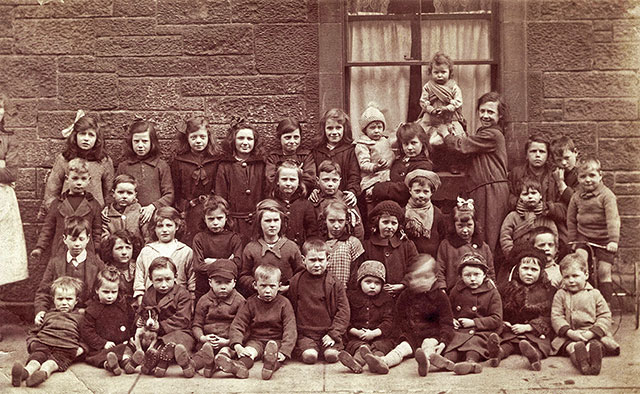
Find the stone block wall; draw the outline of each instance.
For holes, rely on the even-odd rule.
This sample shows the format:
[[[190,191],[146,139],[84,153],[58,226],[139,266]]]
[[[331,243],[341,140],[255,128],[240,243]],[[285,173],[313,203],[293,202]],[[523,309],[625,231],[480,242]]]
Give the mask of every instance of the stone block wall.
[[[540,131],[552,136],[568,135],[575,141],[580,152],[596,154],[601,160],[605,175],[605,182],[618,197],[618,205],[622,221],[621,256],[623,263],[620,267],[622,272],[631,273],[633,268],[632,262],[640,258],[640,122],[639,114],[640,82],[638,73],[640,66],[640,2],[629,0],[528,0],[526,4],[525,32],[526,36],[527,108],[528,114],[526,123],[529,133]]]
[[[56,154],[62,151],[65,143],[59,132],[73,121],[76,110],[81,108],[98,117],[107,142],[107,148],[116,165],[123,153],[124,126],[138,114],[156,123],[165,159],[170,158],[175,150],[175,124],[189,116],[204,113],[213,122],[212,131],[222,137],[232,116],[238,115],[256,124],[267,146],[275,146],[275,124],[284,116],[293,116],[303,121],[303,141],[307,146],[316,130],[319,109],[318,90],[318,6],[315,0],[68,0],[63,3],[57,0],[41,6],[34,0],[0,0],[0,90],[9,96],[5,126],[16,133],[21,151],[22,166],[17,187],[28,250],[33,249],[39,225],[36,214],[42,198],[45,178]],[[20,302],[31,300],[44,269],[45,261],[30,261],[30,279],[3,287],[0,301]]]

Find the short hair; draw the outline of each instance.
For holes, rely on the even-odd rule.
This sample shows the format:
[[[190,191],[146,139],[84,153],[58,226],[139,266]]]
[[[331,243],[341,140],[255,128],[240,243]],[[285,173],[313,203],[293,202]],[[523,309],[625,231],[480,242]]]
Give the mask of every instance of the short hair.
[[[94,285],[94,291],[97,291],[105,282],[116,283],[119,285],[121,280],[121,276],[119,271],[116,267],[112,266],[107,266],[97,273]]]
[[[337,163],[333,161],[329,160],[325,160],[320,163],[320,164],[317,169],[317,171],[318,177],[321,172],[323,172],[330,173],[336,171],[341,177],[341,166]]]
[[[157,209],[152,218],[148,224],[148,229],[151,235],[153,242],[158,240],[157,234],[155,232],[155,228],[158,223],[165,219],[172,220],[176,225],[176,233],[181,230],[183,221],[179,212],[175,208],[168,206]]]
[[[256,282],[260,280],[268,280],[275,276],[278,282],[280,282],[281,276],[281,270],[277,267],[273,265],[269,264],[262,264],[255,268],[254,273],[254,279]]]
[[[200,225],[201,229],[206,229],[206,225],[204,217],[214,211],[220,209],[226,216],[225,228],[229,229],[233,229],[234,227],[233,219],[230,215],[230,208],[229,204],[222,196],[216,195],[210,195],[203,201],[203,214],[202,221]]]
[[[558,237],[556,233],[550,228],[546,226],[540,226],[536,227],[530,231],[531,246],[535,245],[535,240],[537,236],[544,234],[549,234],[553,235],[556,246],[556,247],[560,246],[558,244]]]
[[[133,185],[137,192],[137,186],[138,186],[137,182],[134,177],[128,174],[121,174],[117,176],[116,176],[113,182],[113,190],[115,191],[116,188],[119,184],[124,183],[128,183]]]
[[[532,133],[528,138],[525,144],[525,153],[527,152],[530,147],[532,143],[536,142],[537,143],[541,143],[545,145],[547,152],[548,155],[551,154],[551,142],[549,138],[545,135],[541,133]],[[548,158],[547,160],[547,164],[549,162]]]
[[[301,250],[302,255],[305,256],[311,251],[322,252],[329,253],[329,248],[324,240],[315,237],[306,240],[303,244]]]
[[[70,160],[67,167],[67,175],[69,175],[72,171],[77,173],[80,174],[89,174],[89,169],[87,160],[77,157],[75,158]]]
[[[229,154],[234,155],[237,153],[235,144],[236,136],[240,130],[248,129],[253,132],[254,142],[254,147],[250,154],[257,157],[262,157],[261,139],[260,134],[256,131],[256,127],[249,123],[243,121],[232,125],[228,130],[225,138],[222,143],[222,147],[224,151]]]
[[[530,189],[536,190],[542,194],[542,188],[541,184],[537,179],[530,177],[526,177],[521,179],[517,182],[520,193],[524,190],[528,191]]]
[[[55,296],[55,292],[59,289],[64,290],[74,290],[77,298],[81,294],[84,286],[83,282],[79,279],[74,277],[66,276],[60,276],[54,280],[50,286],[50,291],[52,296]]]
[[[286,225],[287,216],[283,208],[280,203],[275,200],[271,199],[266,199],[259,202],[256,206],[256,210],[255,217],[256,217],[255,224],[256,234],[258,234],[260,238],[264,236],[261,225],[261,221],[263,217],[266,212],[274,212],[279,214],[281,222],[281,226],[280,228],[279,235],[282,235],[287,224]]]
[[[107,264],[114,264],[115,262],[113,255],[113,249],[118,239],[133,247],[132,259],[136,259],[143,245],[143,241],[139,237],[128,230],[124,229],[114,231],[102,244],[100,252],[102,260]]]
[[[180,122],[183,128],[179,128],[177,135],[179,143],[179,153],[183,154],[190,152],[189,137],[190,134],[198,131],[203,128],[207,135],[207,144],[204,150],[204,152],[212,156],[217,155],[218,150],[213,138],[209,129],[207,120],[203,117],[196,116],[188,119],[184,123]]]
[[[133,148],[132,142],[134,134],[149,132],[150,142],[150,150],[145,157],[154,158],[159,155],[159,142],[153,122],[141,119],[136,119],[128,126],[128,135],[126,140],[127,146],[126,148],[129,156],[135,158],[137,155]]]
[[[87,235],[91,235],[91,226],[88,220],[82,217],[78,216],[69,216],[64,219],[64,224],[63,235],[73,238],[77,238],[84,230]]]
[[[302,134],[302,130],[298,120],[292,117],[288,117],[281,120],[278,124],[276,128],[276,137],[279,139],[283,135],[294,131],[299,129]]]
[[[553,140],[551,143],[551,148],[554,155],[555,156],[561,157],[565,151],[569,151],[576,152],[576,148],[574,142],[570,137],[566,136],[562,136]]]
[[[399,125],[396,131],[396,135],[397,139],[393,146],[398,150],[399,158],[407,156],[402,148],[402,144],[406,143],[416,137],[418,138],[422,145],[422,153],[427,155],[427,150],[429,145],[428,140],[430,139],[420,124],[413,122],[409,122],[407,123],[403,123]]]
[[[432,74],[433,66],[436,65],[447,65],[449,69],[451,79],[453,76],[453,67],[454,63],[449,56],[442,52],[437,52],[433,57],[430,62],[428,68],[428,74]]]
[[[571,267],[576,267],[580,270],[588,274],[588,262],[583,256],[576,252],[568,254],[560,261],[559,266],[561,273],[570,268]]]
[[[156,270],[168,268],[177,276],[177,268],[175,264],[170,257],[160,256],[155,258],[154,258],[149,266],[148,270],[149,278],[151,279],[153,278],[152,273]]]
[[[579,175],[581,172],[588,171],[593,166],[596,171],[601,172],[601,163],[596,157],[592,156],[586,156],[581,158],[578,162],[576,166],[577,172]]]
[[[410,181],[409,185],[409,189],[411,189],[415,183],[417,183],[421,186],[428,186],[433,193],[435,190],[435,185],[427,178],[423,176],[416,176]]]
[[[321,118],[319,123],[318,146],[325,146],[328,142],[325,130],[327,120],[331,119],[342,125],[344,129],[343,133],[343,137],[341,141],[342,144],[350,145],[353,141],[351,125],[350,119],[348,115],[341,109],[337,108],[333,108],[325,112]]]
[[[477,106],[476,110],[479,110],[480,106],[488,102],[498,102],[498,114],[499,118],[498,125],[503,131],[508,119],[509,112],[507,104],[503,97],[497,92],[492,91],[484,94],[478,99]]]

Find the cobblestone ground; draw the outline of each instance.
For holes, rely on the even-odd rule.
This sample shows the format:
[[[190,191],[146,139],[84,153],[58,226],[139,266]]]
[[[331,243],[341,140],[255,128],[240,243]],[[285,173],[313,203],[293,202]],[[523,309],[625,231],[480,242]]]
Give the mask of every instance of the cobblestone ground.
[[[73,365],[68,372],[55,374],[38,388],[12,388],[10,380],[10,371],[13,361],[26,361],[25,341],[27,326],[14,316],[0,312],[0,331],[4,337],[0,345],[0,393],[163,393],[216,392],[251,393],[282,393],[286,392],[309,393],[414,392],[493,392],[512,393],[533,390],[544,393],[549,392],[570,391],[578,393],[605,392],[640,392],[640,331],[635,331],[632,315],[624,315],[615,337],[621,343],[622,353],[621,357],[605,358],[600,376],[582,376],[573,368],[568,359],[555,357],[544,360],[542,372],[529,371],[525,360],[519,356],[513,356],[502,362],[499,368],[492,368],[485,363],[483,372],[477,375],[457,376],[449,372],[430,372],[426,378],[418,377],[415,360],[408,359],[385,375],[374,375],[367,371],[359,375],[353,374],[339,364],[328,365],[322,364],[311,366],[296,362],[290,362],[274,374],[271,381],[262,381],[260,377],[261,363],[256,363],[248,380],[237,380],[218,371],[211,380],[199,375],[191,379],[183,379],[177,366],[170,367],[166,377],[161,379],[149,376],[131,375],[113,377],[103,370],[80,363]]]

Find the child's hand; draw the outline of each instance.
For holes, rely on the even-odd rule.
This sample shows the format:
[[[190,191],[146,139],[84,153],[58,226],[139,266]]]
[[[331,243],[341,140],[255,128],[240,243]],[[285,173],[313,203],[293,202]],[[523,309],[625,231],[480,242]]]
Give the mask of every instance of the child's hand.
[[[156,209],[154,205],[150,204],[140,209],[140,220],[142,224],[145,224],[150,220]]]
[[[563,183],[564,183],[564,169],[562,168],[557,168],[552,172],[555,182],[559,185]]]
[[[237,349],[238,345],[236,345],[236,351],[238,358],[243,357],[251,357],[252,354],[247,348],[240,345],[239,344],[240,350],[239,352]]]
[[[327,334],[325,334],[322,339],[323,346],[326,347],[330,347],[335,345],[335,340]]]
[[[104,349],[110,349],[116,346],[117,345],[113,342],[109,341],[107,341],[104,346]]]
[[[215,258],[205,258],[204,261],[205,264],[210,264],[214,263],[217,259]]]
[[[308,198],[309,201],[314,204],[318,204],[319,200],[319,193],[320,193],[319,189],[314,189],[310,194]]]
[[[213,346],[214,350],[217,350],[225,346],[228,346],[230,341],[228,339],[216,336],[214,340],[208,342]]]
[[[1,160],[0,158],[0,168],[4,168],[6,167],[6,163],[5,160]]]
[[[595,334],[592,332],[588,330],[582,330],[577,333],[579,334],[582,339],[582,341],[587,342],[595,337]]]
[[[286,360],[286,356],[283,353],[279,352],[278,351],[277,357],[277,361],[279,362],[283,362]]]
[[[42,254],[42,249],[39,248],[35,248],[30,254],[31,257],[37,259],[39,259]]]
[[[531,325],[527,324],[515,324],[511,326],[511,330],[514,334],[518,335],[533,331],[533,329]]]
[[[388,165],[388,161],[384,159],[379,159],[377,163],[376,162],[375,170],[373,171],[377,171],[383,169]]]
[[[572,340],[575,341],[579,341],[577,342],[583,341],[583,337],[578,331],[572,330],[571,329],[567,331],[566,336]]]
[[[46,312],[45,311],[41,311],[37,313],[34,320],[34,323],[39,326],[42,325],[44,317]]]
[[[460,322],[456,319],[453,319],[453,323],[454,329],[459,329],[461,326]]]
[[[281,285],[279,288],[278,293],[283,293],[287,292],[290,286],[288,285]]]
[[[76,353],[76,357],[82,356],[81,355],[84,353],[84,349],[82,347],[78,347]]]
[[[350,334],[360,339],[361,337],[364,333],[364,329],[361,329],[351,328],[349,331]]]
[[[137,305],[139,306],[141,305],[143,297],[143,295],[139,295],[136,297]]]
[[[405,286],[404,284],[385,284],[383,287],[384,290],[391,295],[394,296],[398,294],[403,290],[404,290]]]
[[[616,253],[618,249],[618,244],[615,242],[609,242],[606,247],[606,250],[611,253]]]
[[[343,195],[344,195],[344,199],[346,204],[350,207],[355,207],[357,203],[357,198],[353,192],[349,191],[345,191]]]
[[[364,329],[364,333],[363,334],[360,338],[362,341],[366,341],[367,342],[371,341],[377,337],[378,337],[377,332],[374,330]]]
[[[459,318],[458,320],[461,326],[465,328],[475,327],[475,323],[473,319],[465,318]]]
[[[213,334],[205,334],[199,337],[199,341],[203,343],[208,343],[213,344],[213,340],[214,341],[218,338],[217,335]]]

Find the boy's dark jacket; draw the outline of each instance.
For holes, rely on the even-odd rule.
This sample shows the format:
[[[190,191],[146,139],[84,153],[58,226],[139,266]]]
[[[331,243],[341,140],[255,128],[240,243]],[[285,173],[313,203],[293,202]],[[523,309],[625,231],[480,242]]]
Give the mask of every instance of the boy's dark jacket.
[[[54,280],[62,276],[67,276],[66,270],[67,266],[66,255],[66,251],[64,254],[55,256],[50,259],[48,263],[39,286],[35,293],[34,305],[36,314],[42,311],[46,311],[53,306],[53,299],[51,295],[50,287]],[[104,263],[92,252],[87,250],[87,257],[85,261],[85,278],[83,290],[78,300],[77,308],[85,308],[93,293],[94,285],[98,272],[104,268]]]
[[[336,341],[340,340],[345,333],[349,324],[350,318],[350,309],[344,285],[336,280],[330,273],[326,272],[324,282],[326,308],[333,320],[329,330],[327,334]],[[287,296],[291,302],[293,310],[297,312],[297,302],[299,293],[306,289],[299,289],[299,282],[301,275],[308,271],[297,272],[290,280],[290,286],[287,292]]]
[[[425,338],[434,338],[446,345],[450,342],[454,335],[452,310],[448,297],[444,290],[434,284],[430,291],[424,292],[418,292],[408,288],[398,296],[394,318],[394,322],[397,328],[396,336],[401,340],[407,340],[414,348],[419,347]]]
[[[91,351],[98,351],[104,349],[104,345],[109,341],[119,344],[123,343],[128,340],[133,336],[133,329],[135,317],[135,313],[133,309],[127,302],[125,298],[119,296],[113,304],[108,305],[100,303],[95,297],[89,300],[85,313],[80,325],[80,331],[82,339],[89,347]]]
[[[378,328],[383,332],[379,338],[388,338],[393,334],[392,330],[393,326],[393,312],[394,300],[387,292],[383,291],[374,296],[365,295],[359,287],[358,289],[350,289],[347,293],[350,306],[350,323],[348,328],[363,329],[361,328],[374,329]]]
[[[146,290],[142,300],[141,306],[157,306],[159,310],[160,335],[168,334],[174,331],[184,330],[190,333],[193,309],[193,303],[189,291],[179,285],[175,284],[173,288],[157,303],[157,292],[152,285]]]

